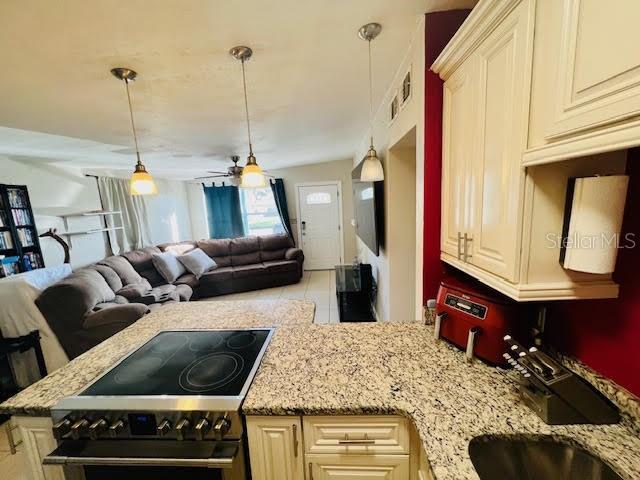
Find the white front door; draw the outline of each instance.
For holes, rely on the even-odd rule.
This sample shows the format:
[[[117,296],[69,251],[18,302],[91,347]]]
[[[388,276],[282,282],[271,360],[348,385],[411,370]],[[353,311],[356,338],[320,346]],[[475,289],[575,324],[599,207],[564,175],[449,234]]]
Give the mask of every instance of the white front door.
[[[306,270],[332,269],[342,262],[341,253],[341,225],[340,204],[337,184],[327,184],[325,185],[298,185],[299,225],[300,244],[305,256],[304,266]]]

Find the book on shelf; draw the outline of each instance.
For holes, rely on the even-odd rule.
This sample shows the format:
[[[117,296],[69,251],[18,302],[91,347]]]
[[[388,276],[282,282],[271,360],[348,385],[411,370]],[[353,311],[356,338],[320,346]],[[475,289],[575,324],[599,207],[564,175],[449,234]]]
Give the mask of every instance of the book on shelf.
[[[26,225],[32,225],[32,221],[31,216],[28,209],[18,208],[12,208],[12,213],[14,222],[17,226]]]
[[[13,188],[9,188],[7,191],[11,208],[28,208],[28,204],[25,190]]]
[[[35,269],[43,268],[44,264],[42,260],[41,255],[33,252],[28,252],[23,255],[23,262],[24,270],[27,271]]]
[[[17,231],[21,246],[24,247],[30,247],[34,245],[34,235],[33,231],[29,228],[19,228]]]
[[[7,250],[12,249],[14,248],[12,236],[10,231],[2,231],[4,232],[0,232],[0,250]]]
[[[8,220],[4,211],[0,210],[0,227],[5,227],[9,226],[9,224]]]
[[[19,266],[20,261],[19,257],[15,256],[5,257],[0,261],[0,276],[3,277],[10,276],[21,272]]]

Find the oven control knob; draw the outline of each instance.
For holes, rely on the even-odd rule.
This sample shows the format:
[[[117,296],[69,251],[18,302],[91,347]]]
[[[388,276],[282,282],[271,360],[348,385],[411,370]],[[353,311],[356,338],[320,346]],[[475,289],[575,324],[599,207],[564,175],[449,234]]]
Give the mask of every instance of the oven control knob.
[[[53,425],[52,432],[56,440],[62,440],[64,436],[70,432],[72,426],[71,422],[68,418],[64,418]]]
[[[202,417],[196,424],[194,429],[195,433],[196,440],[203,440],[206,435],[211,428],[210,422],[206,419]]]
[[[89,421],[83,418],[76,421],[71,427],[71,437],[75,440],[79,440],[84,432],[89,426]]]
[[[157,427],[157,432],[159,436],[164,436],[171,431],[172,426],[168,419],[163,419]]]
[[[93,423],[89,427],[89,437],[93,440],[97,440],[102,433],[106,431],[109,426],[107,422],[104,418],[100,418]]]
[[[109,428],[109,436],[112,438],[117,438],[124,430],[126,425],[124,421],[122,420],[118,420],[112,424]]]
[[[175,429],[176,429],[177,440],[181,441],[185,440],[186,434],[186,433],[190,428],[191,424],[187,418],[183,418],[177,422]]]
[[[231,426],[231,422],[225,417],[219,417],[216,421],[213,428],[214,437],[220,442],[229,430]]]

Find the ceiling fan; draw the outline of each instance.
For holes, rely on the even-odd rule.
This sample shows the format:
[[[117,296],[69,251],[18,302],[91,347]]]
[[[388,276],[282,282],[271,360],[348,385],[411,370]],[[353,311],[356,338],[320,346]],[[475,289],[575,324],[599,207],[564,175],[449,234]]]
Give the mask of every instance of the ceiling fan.
[[[219,178],[227,178],[230,184],[235,186],[239,186],[241,182],[241,178],[244,167],[242,166],[238,166],[238,163],[241,157],[235,155],[230,158],[234,165],[227,168],[227,172],[211,171],[206,172],[213,174],[194,178],[197,180]],[[273,176],[265,173],[266,177],[274,178]]]

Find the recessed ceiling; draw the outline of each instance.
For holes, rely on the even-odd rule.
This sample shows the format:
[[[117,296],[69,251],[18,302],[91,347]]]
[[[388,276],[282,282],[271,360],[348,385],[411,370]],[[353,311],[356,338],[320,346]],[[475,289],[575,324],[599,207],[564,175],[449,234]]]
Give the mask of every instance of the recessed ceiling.
[[[367,126],[366,44],[355,35],[359,26],[370,21],[381,22],[384,30],[373,45],[375,98],[380,101],[407,49],[421,15],[426,11],[473,3],[469,1],[423,0],[215,0],[39,1],[0,1],[0,57],[4,63],[0,82],[0,154],[62,161],[84,167],[131,169],[134,160],[124,85],[108,73],[113,66],[133,67],[140,75],[131,88],[143,159],[151,171],[182,173],[182,178],[225,166],[231,154],[247,156],[240,65],[227,54],[230,47],[244,43],[254,48],[254,56],[247,64],[248,90],[256,157],[267,169],[350,157]]]

